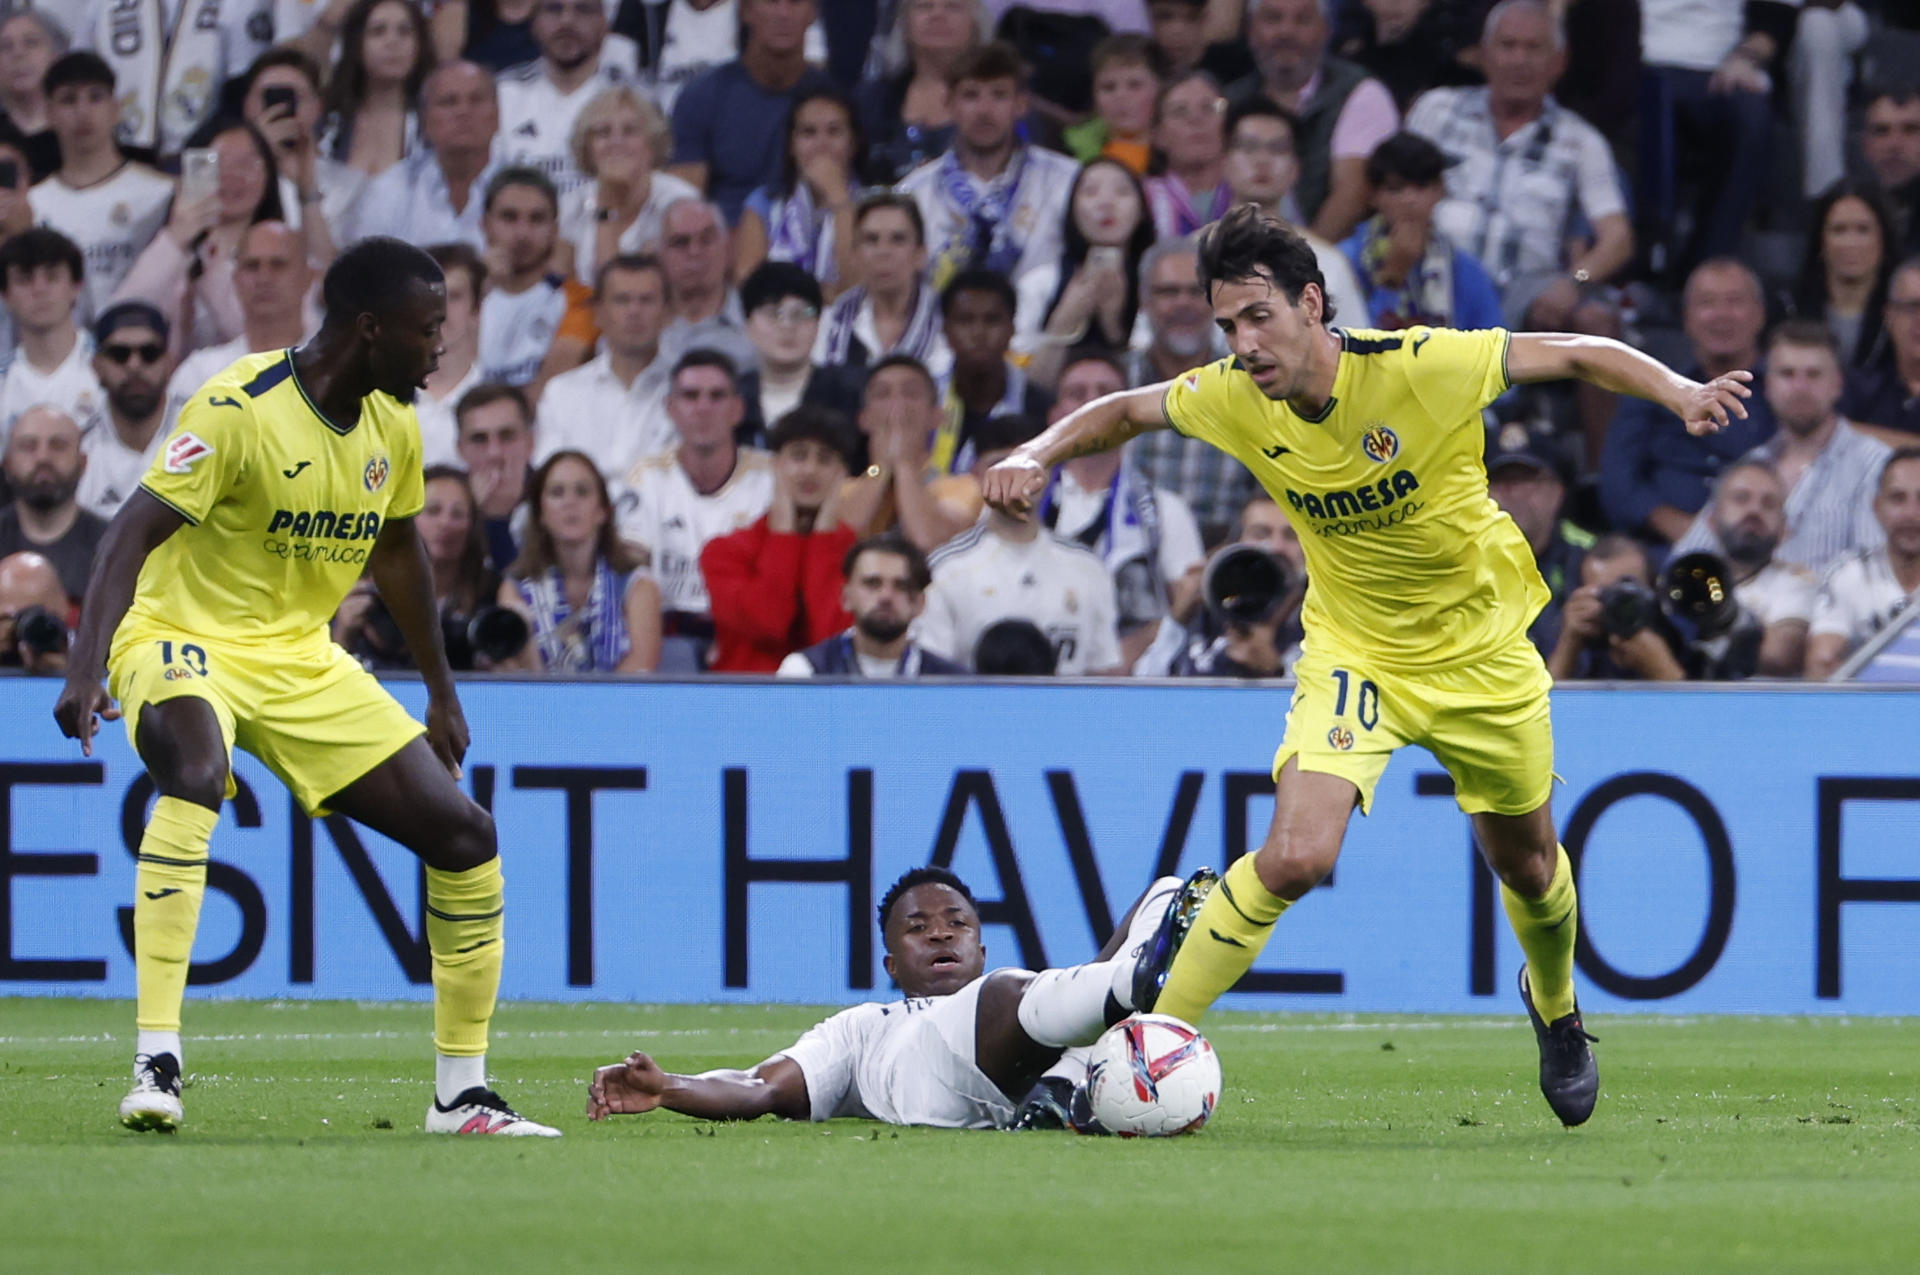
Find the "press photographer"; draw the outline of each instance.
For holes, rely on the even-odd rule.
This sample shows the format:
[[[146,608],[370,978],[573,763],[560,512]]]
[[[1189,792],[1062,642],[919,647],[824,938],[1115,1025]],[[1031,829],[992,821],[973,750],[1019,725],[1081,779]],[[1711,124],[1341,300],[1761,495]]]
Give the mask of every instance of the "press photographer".
[[[1239,543],[1223,547],[1209,560],[1202,579],[1202,597],[1220,635],[1208,644],[1197,640],[1172,669],[1178,675],[1241,678],[1271,678],[1285,676],[1289,652],[1283,651],[1281,633],[1295,613],[1303,591],[1287,559],[1258,544]]]
[[[66,621],[67,599],[56,570],[43,555],[24,551],[0,559],[0,667],[18,668],[36,676],[65,673],[69,635]]]
[[[1596,542],[1581,565],[1582,584],[1567,600],[1562,631],[1547,664],[1555,680],[1739,680],[1754,674],[1763,630],[1757,619],[1739,604],[1727,563],[1714,554],[1688,554],[1672,562],[1656,586],[1645,551],[1627,536],[1609,535]]]

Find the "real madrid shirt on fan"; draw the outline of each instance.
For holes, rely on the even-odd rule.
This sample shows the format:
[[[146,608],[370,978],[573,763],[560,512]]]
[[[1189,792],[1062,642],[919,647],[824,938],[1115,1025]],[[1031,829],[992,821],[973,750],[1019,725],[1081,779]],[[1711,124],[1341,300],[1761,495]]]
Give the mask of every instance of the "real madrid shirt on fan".
[[[81,249],[86,270],[79,320],[86,323],[103,310],[137,258],[163,226],[174,187],[173,180],[148,167],[128,161],[103,180],[84,187],[70,187],[57,172],[30,188],[29,200],[35,223],[61,231]]]
[[[1044,530],[1025,543],[1009,539],[982,522],[935,551],[930,560],[933,577],[926,594],[926,608],[914,628],[914,639],[926,649],[972,667],[975,644],[986,628],[1003,619],[1017,618],[1031,621],[1047,635],[1056,650],[1056,673],[1065,676],[1117,668],[1122,663],[1117,633],[1118,614],[1113,582],[1102,559],[1088,549]]]
[[[329,620],[361,574],[387,520],[415,516],[425,504],[416,425],[411,408],[380,392],[365,397],[357,423],[342,429],[323,415],[300,384],[290,351],[273,351],[245,357],[203,387],[186,406],[141,486],[188,521],[149,556],[141,571],[133,604],[115,637],[115,645],[166,633],[205,636],[222,642],[274,647],[276,655],[310,659],[325,652]]]
[[[1855,552],[1831,566],[1821,584],[1810,622],[1811,635],[1839,635],[1846,638],[1850,651],[1874,635],[1920,598],[1920,590],[1910,593],[1902,587],[1894,572],[1887,547],[1883,545]]]
[[[166,439],[168,431],[164,419],[155,429],[152,437],[143,448],[130,446],[115,429],[107,410],[102,410],[88,423],[82,439],[81,449],[86,459],[76,496],[80,508],[109,521],[140,483]]]
[[[1395,671],[1457,668],[1524,638],[1526,630],[1549,596],[1526,539],[1488,495],[1482,408],[1509,388],[1506,356],[1510,334],[1501,328],[1474,332],[1416,327],[1397,332],[1335,330],[1342,344],[1332,396],[1320,415],[1304,418],[1285,402],[1269,400],[1235,359],[1220,360],[1173,380],[1166,396],[1167,417],[1180,432],[1205,440],[1238,458],[1272,496],[1297,530],[1312,583],[1301,612],[1309,644],[1320,634]]]
[[[738,448],[734,471],[717,490],[704,495],[697,491],[681,465],[677,448],[639,461],[627,474],[624,490],[614,493],[620,535],[649,551],[652,571],[662,591],[662,607],[664,611],[703,615],[710,611],[710,599],[698,561],[708,541],[744,528],[769,510],[773,493],[772,456],[758,449]]]
[[[32,366],[24,349],[17,349],[0,372],[0,448],[4,447],[16,418],[30,407],[43,404],[54,406],[67,413],[82,429],[104,405],[104,393],[92,368],[93,342],[84,334],[76,334],[75,344],[65,359],[46,372]]]
[[[565,280],[559,275],[547,275],[519,293],[509,293],[502,289],[488,289],[481,307],[477,362],[484,379],[523,387],[534,379],[570,303]]]
[[[631,40],[621,35],[608,35],[602,47],[595,70],[571,92],[561,90],[548,73],[544,59],[509,68],[499,75],[498,86],[501,149],[509,163],[534,166],[551,178],[563,196],[587,180],[574,162],[571,141],[575,120],[588,102],[608,88],[637,82],[637,49]]]

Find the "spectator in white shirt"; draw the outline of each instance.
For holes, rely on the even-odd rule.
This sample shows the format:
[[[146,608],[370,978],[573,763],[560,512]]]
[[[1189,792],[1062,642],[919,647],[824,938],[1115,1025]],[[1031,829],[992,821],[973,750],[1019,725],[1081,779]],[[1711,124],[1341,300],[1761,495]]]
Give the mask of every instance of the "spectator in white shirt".
[[[1634,239],[1610,148],[1596,129],[1553,99],[1550,91],[1566,68],[1565,29],[1540,0],[1502,0],[1488,14],[1482,39],[1488,83],[1482,88],[1437,88],[1419,97],[1408,115],[1407,130],[1424,135],[1460,161],[1446,171],[1446,194],[1433,215],[1439,232],[1483,263],[1501,295],[1507,326],[1517,330],[1566,331],[1618,338],[1619,314],[1599,291],[1634,256]],[[1596,466],[1617,396],[1583,381],[1576,392],[1588,463]],[[1569,246],[1576,216],[1591,228],[1591,238]]]
[[[609,11],[603,0],[535,0],[530,30],[541,57],[501,73],[499,79],[501,134],[506,162],[535,166],[548,175],[564,196],[586,179],[571,153],[575,120],[590,100],[607,87],[634,82],[637,74],[635,47],[626,37],[608,34]]]
[[[667,310],[665,275],[656,259],[646,256],[615,256],[601,268],[593,296],[594,319],[601,334],[599,354],[587,364],[552,378],[540,399],[535,437],[535,464],[564,449],[590,456],[609,481],[619,481],[641,458],[669,450],[678,440],[666,410],[667,366],[658,353]]]
[[[1765,396],[1780,427],[1774,437],[1748,454],[1772,462],[1786,489],[1786,530],[1775,556],[1819,573],[1857,549],[1878,547],[1885,536],[1873,512],[1874,494],[1891,447],[1853,429],[1836,411],[1843,385],[1840,356],[1831,331],[1818,320],[1796,319],[1779,324],[1768,341]],[[1723,552],[1709,517],[1701,516],[1672,549],[1675,557],[1696,551]]]
[[[917,359],[938,381],[950,373],[952,357],[944,337],[938,292],[926,280],[927,253],[924,221],[918,204],[909,196],[888,189],[867,195],[854,209],[854,257],[862,282],[839,296],[824,315],[813,356],[817,363],[864,368],[897,353]]]
[[[1920,448],[1906,447],[1893,452],[1882,467],[1872,509],[1885,534],[1885,542],[1875,548],[1859,550],[1836,563],[1823,580],[1814,609],[1807,649],[1806,676],[1809,680],[1827,680],[1854,650],[1920,599]]]
[[[1048,529],[1097,553],[1106,565],[1114,583],[1123,664],[1130,669],[1152,641],[1164,616],[1186,611],[1197,594],[1199,571],[1205,557],[1200,532],[1191,510],[1175,493],[1155,487],[1135,463],[1129,448],[1117,448],[1067,461],[1058,469],[1040,504],[1039,519]],[[1095,399],[1127,389],[1126,377],[1115,358],[1095,348],[1069,353],[1061,373],[1050,424]]]
[[[1070,191],[1079,167],[1068,157],[1019,142],[1015,128],[1030,107],[1024,65],[1017,51],[1001,41],[968,50],[948,73],[956,130],[951,151],[911,172],[897,187],[918,201],[932,255],[931,280],[937,290],[968,269],[994,270],[1016,283],[1027,272],[1058,261],[1063,247],[1061,236]]]
[[[662,339],[662,354],[671,361],[694,348],[720,350],[742,371],[757,367],[757,352],[744,330],[745,315],[728,277],[729,262],[726,225],[716,204],[700,199],[685,199],[668,206],[663,221],[660,259],[667,275],[673,317]]]
[[[1764,629],[1755,672],[1764,677],[1799,678],[1805,659],[1808,629],[1815,599],[1816,577],[1804,567],[1773,558],[1786,530],[1786,491],[1773,464],[1755,458],[1738,461],[1719,476],[1710,510],[1713,529],[1731,573],[1736,600],[1759,621]]]
[[[130,301],[113,304],[93,323],[93,367],[104,393],[104,409],[86,424],[81,448],[86,460],[76,498],[81,508],[104,520],[111,520],[148,470],[165,436],[168,378],[172,368],[166,320],[156,308],[144,302]]]
[[[441,65],[427,79],[421,92],[420,121],[426,147],[392,166],[367,185],[350,234],[342,232],[342,240],[386,234],[420,244],[462,241],[482,249],[485,239],[481,226],[484,193],[499,161],[493,155],[500,114],[493,75],[475,63],[460,61]]]
[[[36,222],[57,228],[78,244],[86,262],[86,292],[81,314],[84,320],[105,307],[133,264],[164,224],[174,189],[173,180],[124,156],[115,135],[122,117],[112,69],[96,54],[77,50],[61,57],[49,68],[44,83],[48,122],[60,144],[61,168],[32,188],[30,198]]]
[[[479,361],[482,379],[526,387],[535,383],[570,305],[585,298],[585,287],[552,271],[557,241],[557,195],[550,180],[538,169],[517,165],[496,171],[484,194],[483,226],[487,243],[488,287],[481,306]],[[528,389],[529,397],[538,400],[538,387]]]
[[[210,378],[247,354],[296,346],[317,326],[317,318],[308,313],[308,296],[318,274],[307,259],[303,238],[281,221],[261,221],[249,226],[241,236],[234,260],[233,285],[245,326],[240,335],[228,342],[200,349],[179,362],[168,388],[169,412],[175,416],[188,398]]]
[[[91,350],[75,321],[76,310],[84,285],[84,264],[79,246],[55,229],[37,226],[0,243],[0,297],[11,316],[17,344],[0,380],[0,449],[17,416],[37,404],[51,404],[77,421],[90,419],[103,397],[90,363]]]
[[[1016,519],[990,508],[980,522],[931,554],[932,583],[926,595],[926,608],[915,628],[915,640],[931,652],[971,665],[981,636],[1000,620],[1024,620],[1040,628],[1054,648],[1056,672],[1061,675],[1118,675],[1125,672],[1117,628],[1117,607],[1112,578],[1099,555],[1046,529],[1037,518]],[[1038,432],[1041,422],[1029,418],[997,417],[982,431],[975,473],[980,474]]]
[[[1349,263],[1340,248],[1294,220],[1292,195],[1301,170],[1297,118],[1269,99],[1255,95],[1232,106],[1227,119],[1227,155],[1224,171],[1233,204],[1252,203],[1298,232],[1312,246],[1326,285],[1326,297],[1339,319],[1348,326],[1367,327],[1370,322],[1367,300]]]
[[[443,270],[447,313],[441,329],[442,353],[437,367],[427,378],[425,389],[417,394],[414,405],[420,426],[424,466],[460,464],[456,408],[466,393],[481,383],[478,356],[480,306],[487,279],[487,267],[477,252],[464,242],[431,246],[428,251]]]
[[[698,199],[696,188],[658,167],[669,143],[667,126],[656,106],[630,87],[620,86],[602,90],[585,105],[574,122],[571,143],[573,162],[585,179],[561,197],[561,238],[573,248],[575,276],[584,281],[595,279],[599,263],[621,254],[658,252],[665,209],[682,199]]]

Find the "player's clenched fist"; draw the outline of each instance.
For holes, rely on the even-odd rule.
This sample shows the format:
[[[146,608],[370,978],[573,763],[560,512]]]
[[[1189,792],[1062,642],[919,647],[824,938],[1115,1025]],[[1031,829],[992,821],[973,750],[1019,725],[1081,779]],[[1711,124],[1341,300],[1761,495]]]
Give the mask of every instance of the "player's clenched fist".
[[[600,1120],[615,1114],[638,1114],[657,1109],[670,1081],[667,1075],[646,1053],[636,1051],[624,1061],[597,1069],[590,1083],[586,1114],[590,1120]]]
[[[91,737],[96,727],[95,717],[117,721],[121,715],[103,686],[95,679],[68,679],[54,708],[54,715],[63,735],[81,741],[84,756],[91,756]]]
[[[1752,396],[1752,372],[1736,370],[1697,386],[1689,393],[1684,410],[1680,414],[1689,433],[1695,435],[1711,434],[1727,426],[1732,417],[1747,418],[1748,412],[1743,400]]]
[[[1045,468],[1037,460],[1016,454],[1003,459],[988,470],[982,482],[982,493],[986,504],[1010,516],[1023,517],[1030,513],[1035,502],[1046,488],[1048,476]]]

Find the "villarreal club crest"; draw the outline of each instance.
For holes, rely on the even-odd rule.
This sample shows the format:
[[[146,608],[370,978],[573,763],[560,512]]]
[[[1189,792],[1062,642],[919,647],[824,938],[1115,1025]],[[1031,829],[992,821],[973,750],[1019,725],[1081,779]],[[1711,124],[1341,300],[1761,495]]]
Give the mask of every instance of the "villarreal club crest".
[[[1396,433],[1381,422],[1373,422],[1362,435],[1361,446],[1364,453],[1374,463],[1385,464],[1399,454],[1400,443]]]
[[[388,459],[383,453],[369,460],[363,472],[363,483],[369,493],[378,492],[384,485],[389,475],[390,469]]]

